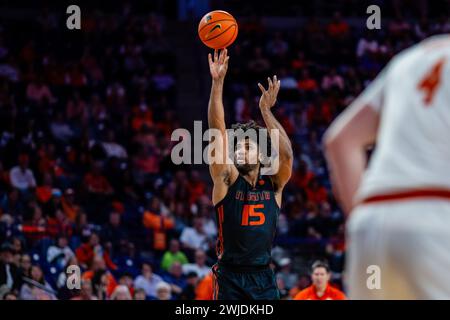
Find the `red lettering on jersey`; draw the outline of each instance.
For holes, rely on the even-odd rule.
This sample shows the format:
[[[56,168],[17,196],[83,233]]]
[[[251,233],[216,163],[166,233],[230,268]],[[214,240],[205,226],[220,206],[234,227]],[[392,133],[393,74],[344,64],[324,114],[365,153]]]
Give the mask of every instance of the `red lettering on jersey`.
[[[443,67],[445,63],[446,59],[442,57],[432,68],[425,76],[422,81],[418,85],[418,89],[425,92],[424,101],[425,106],[429,106],[432,102],[438,88],[441,82],[441,78]]]

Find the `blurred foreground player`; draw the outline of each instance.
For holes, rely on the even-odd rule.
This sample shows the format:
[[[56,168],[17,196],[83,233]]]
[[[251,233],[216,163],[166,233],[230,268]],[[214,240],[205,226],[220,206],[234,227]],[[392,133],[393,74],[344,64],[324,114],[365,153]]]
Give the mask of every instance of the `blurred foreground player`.
[[[221,160],[210,164],[210,173],[214,184],[213,197],[218,225],[219,235],[217,246],[218,262],[213,268],[215,279],[215,299],[247,300],[252,299],[279,299],[279,294],[274,273],[270,266],[272,244],[276,229],[283,188],[290,178],[292,167],[292,148],[287,134],[272,114],[271,109],[275,104],[280,85],[276,77],[268,79],[269,87],[267,91],[259,84],[262,94],[259,105],[267,129],[277,129],[279,133],[279,167],[277,173],[269,176],[261,174],[262,153],[260,149],[260,143],[251,138],[239,137],[235,147],[234,163],[228,165],[225,160],[228,154],[224,109],[222,99],[223,85],[229,58],[225,49],[220,52],[214,51],[214,59],[210,54],[208,58],[212,80],[212,86],[208,110],[209,127],[220,131],[222,140],[219,148],[215,148],[215,156]],[[232,129],[253,130],[257,131],[261,128],[252,121],[246,124],[235,124]]]
[[[345,211],[351,215],[347,225],[348,257],[347,265],[349,298],[354,299],[450,299],[450,183],[450,35],[431,37],[396,56],[373,82],[331,126],[325,136],[326,153],[336,193]],[[367,169],[366,147],[376,143],[376,147]],[[372,270],[381,272],[370,279],[367,270],[371,266]]]
[[[312,266],[312,276],[311,274],[312,285],[299,292],[294,298],[294,300],[346,300],[345,294],[336,288],[332,287],[329,283],[331,274],[329,266],[325,263],[320,261],[316,261]]]

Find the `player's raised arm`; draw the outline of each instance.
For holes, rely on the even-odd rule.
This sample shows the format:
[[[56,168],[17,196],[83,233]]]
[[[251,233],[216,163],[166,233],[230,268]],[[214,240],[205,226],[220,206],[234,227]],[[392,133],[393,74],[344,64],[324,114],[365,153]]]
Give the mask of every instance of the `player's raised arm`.
[[[293,155],[292,146],[288,136],[281,124],[277,121],[270,109],[275,105],[280,87],[280,82],[275,75],[272,79],[268,78],[268,87],[267,91],[259,82],[258,85],[262,93],[259,103],[259,105],[264,122],[270,134],[271,129],[277,129],[279,132],[279,168],[278,172],[274,177],[278,192],[281,191],[284,186],[288,181],[291,175],[293,160]]]
[[[209,163],[210,173],[214,183],[213,202],[221,198],[226,191],[221,189],[221,184],[229,184],[231,177],[233,173],[237,174],[236,169],[231,165],[226,163],[227,149],[226,129],[223,102],[223,90],[224,80],[228,67],[229,58],[226,48],[219,53],[216,49],[213,57],[210,53],[208,56],[210,71],[212,79],[212,84],[208,108],[208,123],[210,129],[217,129],[220,131],[222,140],[215,144],[214,155],[216,160],[220,160],[218,161]]]

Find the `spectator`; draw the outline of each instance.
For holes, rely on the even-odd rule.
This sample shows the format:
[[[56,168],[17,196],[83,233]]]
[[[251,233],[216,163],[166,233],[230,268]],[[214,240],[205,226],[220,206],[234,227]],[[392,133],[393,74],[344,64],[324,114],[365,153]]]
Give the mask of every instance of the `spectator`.
[[[201,249],[207,251],[208,249],[208,239],[206,234],[204,230],[204,222],[203,218],[199,217],[195,217],[193,221],[193,227],[186,227],[183,231],[180,237],[180,240],[184,248],[190,250],[194,250]]]
[[[135,289],[141,289],[145,291],[146,296],[151,297],[157,297],[156,290],[159,283],[163,281],[159,275],[153,273],[153,269],[151,265],[147,263],[142,263],[142,271],[141,275],[137,276],[134,281],[134,285]]]
[[[69,188],[65,190],[63,198],[61,200],[61,205],[62,209],[69,221],[73,223],[75,222],[77,217],[80,213],[81,208],[80,207],[75,201],[75,194],[73,188]]]
[[[40,75],[36,80],[29,83],[26,90],[26,94],[28,99],[33,102],[39,104],[43,103],[44,101],[49,102],[55,102],[55,98],[54,98],[52,93],[50,90],[48,85],[44,83],[43,79]]]
[[[297,275],[291,271],[292,266],[291,259],[289,258],[284,258],[279,261],[280,270],[277,274],[277,277],[280,277],[283,281],[285,287],[287,291],[294,287],[297,281]]]
[[[29,162],[29,156],[23,152],[19,157],[19,165],[12,168],[10,172],[10,177],[11,185],[16,188],[22,191],[26,191],[32,189],[36,187],[36,181],[32,170],[28,168]]]
[[[168,283],[164,282],[161,282],[157,285],[156,290],[156,296],[157,300],[172,300],[171,287]]]
[[[129,288],[125,285],[119,285],[118,284],[111,295],[110,300],[132,300],[132,297],[130,293]]]
[[[102,258],[98,257],[92,262],[91,269],[87,271],[82,274],[82,279],[88,279],[92,281],[93,294],[100,300],[105,300],[109,298],[117,285],[117,283],[114,277],[106,268],[105,262]]]
[[[332,287],[329,283],[330,277],[330,270],[328,264],[320,261],[316,261],[312,267],[312,285],[301,291],[295,296],[294,300],[345,300],[346,298],[343,292],[337,289]]]
[[[92,233],[89,238],[88,241],[76,249],[76,255],[78,260],[82,266],[86,268],[87,266],[92,264],[95,258],[99,258],[103,259],[109,269],[114,270],[118,267],[112,262],[108,252],[101,246],[99,237],[96,233]]]
[[[133,300],[139,300],[144,301],[142,300],[147,300],[146,295],[146,293],[144,289],[136,289],[134,292]]]
[[[206,253],[202,250],[196,250],[195,255],[195,263],[189,263],[182,265],[183,273],[186,275],[193,272],[197,274],[199,278],[202,278],[208,274],[209,274],[211,268],[206,265]]]
[[[96,298],[93,294],[92,283],[90,279],[85,279],[81,281],[81,286],[80,293],[76,296],[70,299],[73,300],[97,300],[97,296]]]
[[[119,247],[119,243],[124,240],[128,238],[127,232],[121,224],[121,214],[116,211],[112,211],[109,216],[109,220],[108,224],[104,225],[102,229],[102,237],[103,241],[107,242],[111,242],[114,250],[118,251]]]
[[[13,264],[13,256],[14,250],[11,244],[6,242],[1,245],[0,250],[0,287],[5,286],[10,290],[16,290],[20,289],[22,284],[21,276],[21,270],[17,266]]]
[[[66,266],[70,259],[76,255],[74,253],[68,245],[68,238],[64,235],[59,235],[57,239],[57,244],[49,247],[47,251],[47,259],[48,263],[58,265],[56,266],[62,267]]]
[[[84,179],[84,183],[86,188],[89,193],[100,195],[108,195],[113,192],[112,188],[105,176],[101,174],[101,164],[97,162],[93,163],[91,171],[85,175]]]
[[[184,253],[180,251],[180,244],[178,240],[174,239],[172,239],[169,246],[169,250],[165,252],[162,258],[161,265],[161,269],[165,271],[169,270],[173,263],[178,262],[182,264],[183,265],[187,263],[188,263],[188,259]]]
[[[196,289],[196,300],[213,300],[213,289],[214,276],[212,272],[211,272],[198,282]]]
[[[57,300],[57,299],[54,293],[55,292],[48,282],[44,279],[44,275],[41,268],[37,265],[33,265],[30,272],[32,284],[28,282],[23,284],[20,290],[20,296],[19,294],[21,300]]]
[[[184,289],[186,288],[187,284],[185,276],[183,274],[182,269],[182,265],[178,262],[174,262],[171,266],[168,273],[166,273],[163,277],[163,278],[166,282],[170,284],[171,288],[171,292],[173,293],[176,298],[179,298]]]
[[[199,278],[196,272],[189,272],[186,276],[186,282],[187,284],[180,295],[180,299],[183,300],[194,300],[196,296],[195,292],[196,288]]]
[[[20,272],[23,276],[30,277],[31,265],[31,258],[29,254],[23,254],[21,257],[19,269],[20,269]]]
[[[297,294],[301,291],[305,289],[311,285],[311,281],[309,275],[300,275],[296,284],[289,292],[289,295],[291,299],[294,299]]]

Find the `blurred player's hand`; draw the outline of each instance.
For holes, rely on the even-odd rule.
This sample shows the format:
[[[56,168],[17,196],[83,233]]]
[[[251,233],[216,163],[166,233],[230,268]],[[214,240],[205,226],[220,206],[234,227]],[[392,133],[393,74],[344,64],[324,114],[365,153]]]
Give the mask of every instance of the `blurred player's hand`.
[[[229,57],[227,53],[227,49],[223,49],[219,54],[218,50],[214,50],[214,59],[212,59],[212,55],[208,53],[208,58],[211,76],[212,76],[213,80],[223,80],[226,74],[228,67],[228,65]]]
[[[268,84],[269,86],[267,90],[259,83],[258,84],[259,87],[262,93],[259,103],[259,107],[262,109],[269,109],[275,105],[280,87],[280,80],[277,79],[277,76],[274,76],[273,79],[268,78]]]

